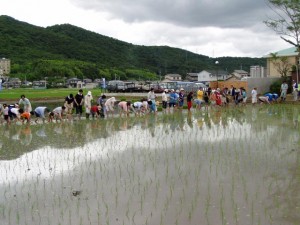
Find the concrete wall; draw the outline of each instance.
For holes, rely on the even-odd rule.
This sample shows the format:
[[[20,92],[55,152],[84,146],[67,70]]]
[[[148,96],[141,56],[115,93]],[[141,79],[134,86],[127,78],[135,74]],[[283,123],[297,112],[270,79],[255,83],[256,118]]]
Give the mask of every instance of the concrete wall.
[[[282,78],[271,77],[267,77],[269,78],[249,78],[247,79],[248,85],[249,90],[247,90],[247,94],[250,95],[251,93],[251,91],[255,86],[257,89],[258,94],[263,94],[269,91],[270,89],[271,84],[272,84],[277,81],[281,79]]]
[[[233,80],[229,81],[218,81],[210,82],[210,85],[209,86],[213,89],[220,88],[221,90],[226,87],[229,89],[231,88],[231,84],[232,85],[236,88],[240,88],[242,87],[246,89],[247,91],[248,89],[248,85],[247,81],[243,81],[237,80],[239,81]]]

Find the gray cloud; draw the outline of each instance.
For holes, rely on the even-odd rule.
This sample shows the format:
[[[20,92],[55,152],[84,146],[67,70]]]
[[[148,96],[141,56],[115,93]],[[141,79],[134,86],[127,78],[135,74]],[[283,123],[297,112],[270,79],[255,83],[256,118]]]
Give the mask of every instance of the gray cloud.
[[[266,5],[265,0],[220,0],[216,1],[210,0],[130,0],[70,0],[76,5],[83,8],[100,12],[109,12],[112,18],[117,18],[129,23],[153,21],[160,22],[164,22],[184,27],[205,27],[209,26],[231,28],[238,28],[250,26],[256,23],[261,23],[266,18],[266,14],[269,9]]]

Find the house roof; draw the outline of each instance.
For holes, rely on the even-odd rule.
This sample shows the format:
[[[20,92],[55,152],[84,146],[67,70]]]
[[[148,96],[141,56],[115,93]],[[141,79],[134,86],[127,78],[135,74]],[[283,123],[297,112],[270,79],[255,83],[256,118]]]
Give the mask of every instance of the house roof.
[[[181,75],[177,74],[167,74],[164,76],[175,77],[181,77]]]
[[[248,72],[243,70],[234,70],[234,73],[238,73],[242,74],[247,73],[248,75]]]
[[[297,56],[298,54],[297,49],[296,47],[292,47],[290,48],[284,49],[274,53],[278,54],[276,55],[280,57],[281,55],[281,57],[284,56]],[[263,56],[266,58],[268,58],[272,57],[271,54],[270,52],[270,54]]]
[[[201,72],[205,71],[211,74],[215,75],[216,74],[220,75],[220,74],[224,75],[228,75],[229,73],[227,71],[221,70],[205,70],[201,71]]]
[[[187,73],[187,76],[194,77],[198,77],[198,73]]]

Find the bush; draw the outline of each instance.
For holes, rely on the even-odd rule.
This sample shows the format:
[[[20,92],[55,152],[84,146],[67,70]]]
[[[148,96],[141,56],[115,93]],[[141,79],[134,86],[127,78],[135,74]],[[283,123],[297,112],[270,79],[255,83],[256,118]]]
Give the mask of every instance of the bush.
[[[278,93],[276,94],[280,95],[280,89],[282,82],[282,80],[277,80],[279,81],[275,81],[272,85],[271,83],[270,90],[270,92],[273,93]]]
[[[280,91],[281,85],[283,82],[284,81],[286,81],[288,85],[288,89],[287,93],[291,93],[292,92],[292,88],[291,79],[290,77],[287,77],[283,78],[277,81],[272,84],[271,84],[270,88],[270,92],[273,93],[278,93],[276,94],[280,95]]]

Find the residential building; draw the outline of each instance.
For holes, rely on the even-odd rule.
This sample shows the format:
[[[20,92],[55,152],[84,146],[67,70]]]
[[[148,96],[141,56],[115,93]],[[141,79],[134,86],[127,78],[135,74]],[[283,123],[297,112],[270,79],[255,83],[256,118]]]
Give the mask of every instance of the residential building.
[[[165,80],[172,81],[181,81],[182,80],[182,76],[178,74],[169,74],[165,75]]]
[[[0,76],[6,75],[10,74],[11,68],[11,64],[10,59],[9,59],[4,58],[0,59]]]
[[[78,86],[79,83],[81,87],[82,82],[83,84],[82,80],[81,80],[77,78],[71,78],[67,80],[67,86],[70,87],[77,88]]]
[[[230,76],[227,71],[220,70],[216,71],[204,70],[199,73],[198,74],[198,82],[203,82],[218,81],[222,81],[227,80]]]
[[[248,77],[249,75],[250,74],[246,71],[242,70],[234,70],[232,74],[233,75],[238,78],[240,79],[244,77]]]
[[[265,77],[265,68],[261,66],[257,65],[253,66],[250,66],[250,77],[257,78],[261,78]]]
[[[193,82],[194,81],[198,81],[198,73],[187,73],[186,78],[186,80]]]
[[[291,75],[292,67],[293,65],[297,65],[298,55],[298,53],[296,47],[293,47],[286,49],[276,52],[275,53],[277,57],[287,57],[287,61],[290,65],[291,69],[288,73],[287,76]],[[278,66],[276,66],[272,60],[272,55],[271,53],[265,56],[263,56],[267,59],[267,63],[266,76],[269,77],[281,77],[281,75],[279,71],[278,70]],[[278,65],[281,66],[283,65],[282,62],[278,61],[276,61],[280,64]]]

